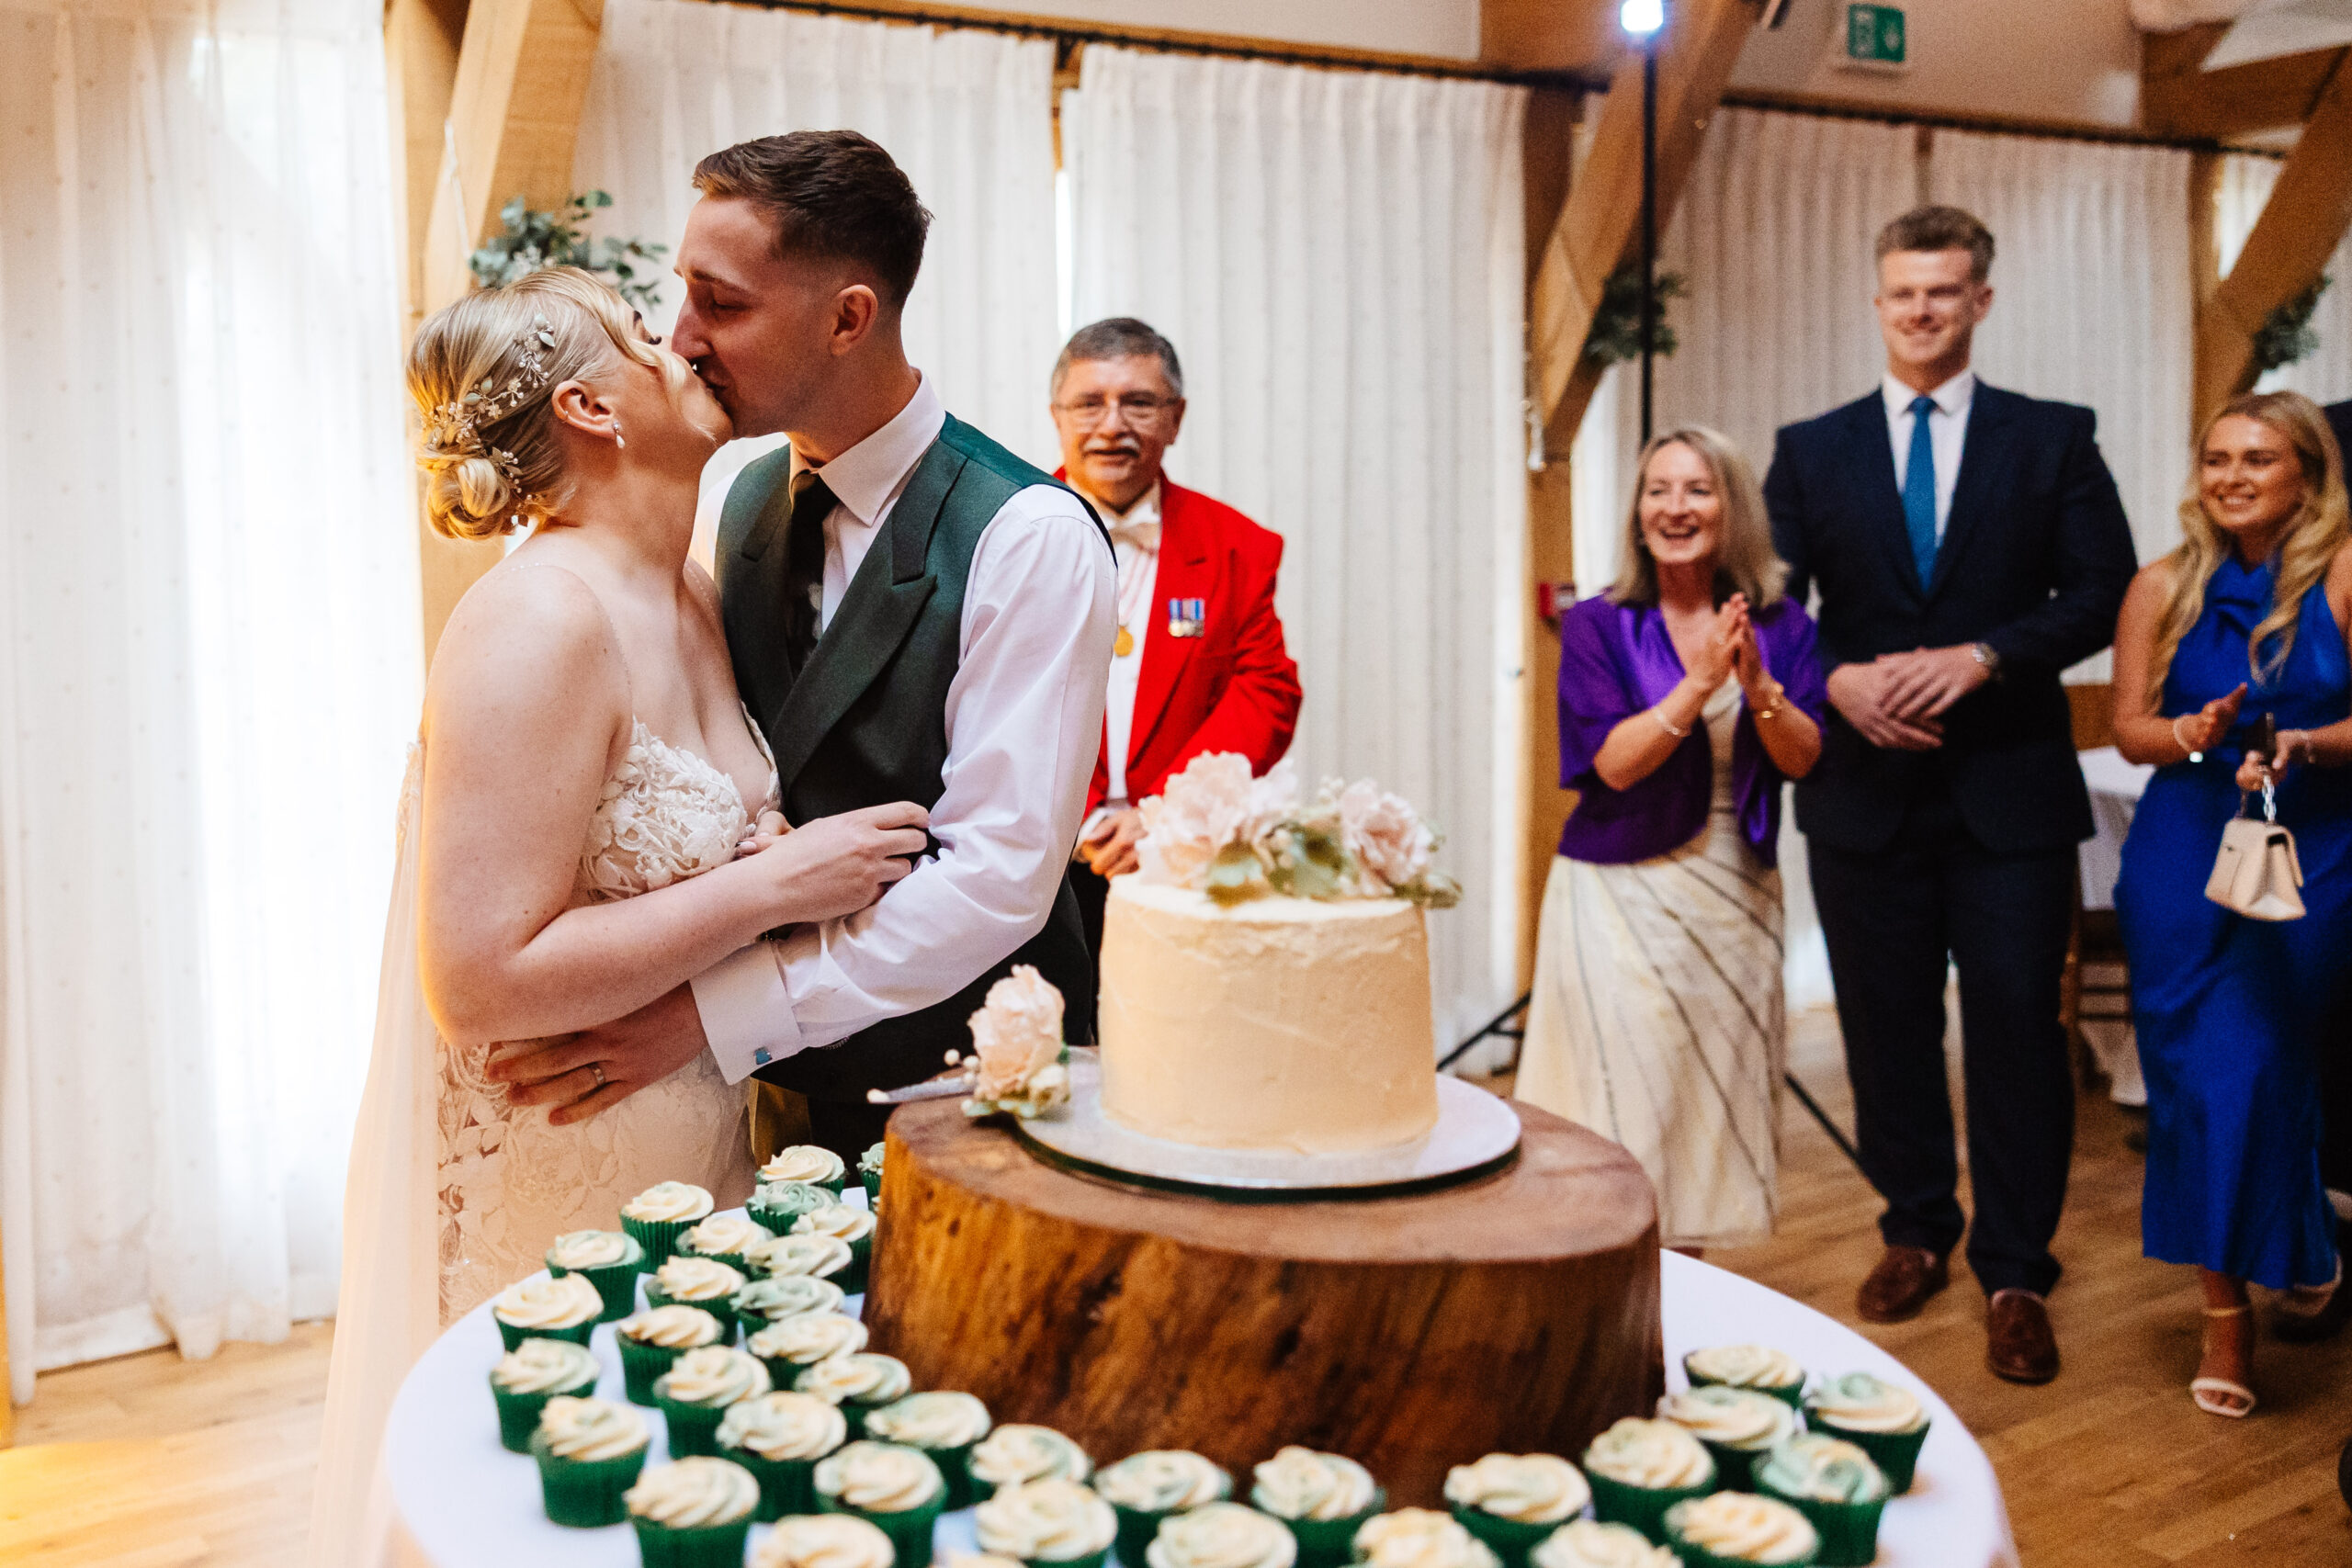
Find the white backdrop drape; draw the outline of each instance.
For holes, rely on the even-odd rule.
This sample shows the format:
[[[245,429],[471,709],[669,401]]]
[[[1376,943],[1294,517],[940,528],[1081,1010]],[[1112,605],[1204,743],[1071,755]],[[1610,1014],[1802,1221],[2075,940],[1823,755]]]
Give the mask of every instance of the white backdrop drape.
[[[1286,538],[1277,604],[1307,693],[1294,752],[1303,775],[1373,776],[1416,802],[1449,832],[1442,862],[1465,884],[1464,906],[1430,920],[1441,1041],[1468,1032],[1516,993],[1519,619],[1524,531],[1522,91],[1487,85],[1096,48],[1088,49],[1081,88],[1063,96],[1063,146],[1069,179],[1076,321],[1137,314],[1171,337],[1183,360],[1191,411],[1170,472],[1239,508]]]
[[[411,483],[403,458],[380,7],[368,0],[285,0],[185,8],[91,0],[0,0],[0,1194],[16,1397],[29,1398],[34,1371],[167,1342],[206,1356],[224,1338],[271,1339],[333,1307],[342,1174],[366,1059],[403,740],[414,725],[422,664]]]

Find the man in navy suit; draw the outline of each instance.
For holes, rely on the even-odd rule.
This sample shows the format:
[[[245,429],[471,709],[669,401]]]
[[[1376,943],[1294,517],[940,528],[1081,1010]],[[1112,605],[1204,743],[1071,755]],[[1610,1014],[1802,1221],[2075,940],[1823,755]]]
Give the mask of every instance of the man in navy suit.
[[[1948,1282],[1948,1257],[1967,1233],[1969,1263],[1988,1296],[1988,1366],[2010,1382],[2046,1382],[2060,1362],[2044,1301],[2060,1270],[2048,1247],[2063,1207],[2073,1132],[2073,1087],[2058,1012],[2078,842],[2094,831],[2059,674],[2108,644],[2135,562],[2127,520],[2086,409],[1997,390],[1969,370],[1973,331],[1991,307],[1992,235],[1969,213],[1930,206],[1897,218],[1878,238],[1878,312],[1888,360],[1882,388],[1856,402],[1780,432],[1764,493],[1794,597],[1819,587],[1819,640],[1833,705],[1819,766],[1797,786],[1797,810],[1833,972],[1865,1172],[1883,1200],[1883,1256],[1859,1290],[1858,1312],[1872,1323],[1909,1317]],[[1946,964],[1959,969],[1973,1223],[1961,1212],[1943,1045]]]

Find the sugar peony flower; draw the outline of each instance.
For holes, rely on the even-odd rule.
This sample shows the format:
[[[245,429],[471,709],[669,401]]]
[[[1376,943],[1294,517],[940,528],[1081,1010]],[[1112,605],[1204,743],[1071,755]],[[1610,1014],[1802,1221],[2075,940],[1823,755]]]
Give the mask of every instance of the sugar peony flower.
[[[1034,966],[1022,964],[990,988],[982,1010],[970,1017],[977,1068],[976,1097],[989,1100],[1020,1098],[1034,1077],[1059,1062],[1063,1049],[1064,998]]]
[[[1338,797],[1340,831],[1345,849],[1356,863],[1364,892],[1375,897],[1419,882],[1429,870],[1437,844],[1436,836],[1408,801],[1367,780],[1350,784]]]
[[[1140,808],[1146,831],[1137,847],[1141,874],[1150,883],[1198,887],[1219,852],[1232,844],[1256,844],[1295,808],[1296,784],[1287,762],[1280,764],[1263,779],[1252,779],[1249,761],[1239,753],[1203,753],[1166,782],[1162,794],[1146,800]]]

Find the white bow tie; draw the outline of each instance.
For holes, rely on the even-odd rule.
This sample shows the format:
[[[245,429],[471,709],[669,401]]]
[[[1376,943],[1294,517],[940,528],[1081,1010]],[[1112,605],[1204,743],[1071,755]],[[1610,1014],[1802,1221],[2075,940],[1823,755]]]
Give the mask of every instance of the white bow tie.
[[[1162,524],[1157,520],[1114,523],[1108,530],[1114,543],[1125,543],[1145,553],[1156,553],[1159,548]]]

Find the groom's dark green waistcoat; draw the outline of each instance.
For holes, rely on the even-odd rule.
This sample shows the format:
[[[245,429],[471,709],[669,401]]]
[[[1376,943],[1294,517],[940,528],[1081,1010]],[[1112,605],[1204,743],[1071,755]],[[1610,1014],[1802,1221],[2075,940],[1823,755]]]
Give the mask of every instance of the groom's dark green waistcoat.
[[[794,823],[906,799],[932,807],[941,795],[948,747],[944,707],[959,663],[963,606],[971,562],[982,534],[1001,506],[1021,489],[1057,482],[952,415],[912,474],[797,680],[791,677],[780,606],[786,592],[789,447],[750,464],[732,486],[723,512],[716,554],[724,625],[741,692],[775,751],[786,817]],[[1013,964],[1032,964],[1064,992],[1072,1020],[1091,1017],[1094,971],[1067,875],[1044,929],[1017,952],[936,1006],[876,1023],[834,1047],[808,1050],[760,1069],[759,1076],[820,1100],[861,1100],[866,1089],[900,1087],[938,1073],[948,1049],[970,1050],[968,1018]]]

